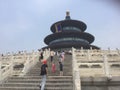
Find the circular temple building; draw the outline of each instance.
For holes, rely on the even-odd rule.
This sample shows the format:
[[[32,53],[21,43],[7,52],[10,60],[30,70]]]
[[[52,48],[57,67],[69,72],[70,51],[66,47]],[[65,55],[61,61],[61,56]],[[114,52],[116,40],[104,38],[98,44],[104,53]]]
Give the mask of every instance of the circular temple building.
[[[69,12],[66,12],[66,15],[65,20],[59,21],[53,24],[52,25],[50,29],[51,29],[52,33],[53,34],[51,34],[46,37],[45,38],[44,40],[45,44],[49,45],[47,46],[42,48],[42,49],[49,48],[52,50],[59,50],[64,49],[68,50],[72,48],[72,47],[80,49],[80,48],[87,49],[91,49],[89,48],[96,49],[101,49],[98,47],[90,44],[95,40],[94,36],[86,32],[83,32],[86,30],[87,26],[84,22],[76,20],[71,19],[70,16]]]

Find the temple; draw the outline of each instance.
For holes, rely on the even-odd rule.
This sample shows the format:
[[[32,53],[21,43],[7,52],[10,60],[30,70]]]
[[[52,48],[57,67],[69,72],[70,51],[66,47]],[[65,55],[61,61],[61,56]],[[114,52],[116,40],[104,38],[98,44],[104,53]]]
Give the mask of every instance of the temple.
[[[101,49],[98,47],[90,44],[95,40],[94,36],[86,32],[85,31],[87,27],[87,26],[84,22],[76,20],[71,19],[70,14],[67,10],[65,20],[63,20],[56,22],[53,24],[52,25],[50,29],[51,29],[52,33],[53,34],[51,34],[46,37],[45,38],[44,40],[45,44],[49,45],[45,47],[42,49],[49,48],[53,50],[60,49],[68,50],[72,48],[72,47],[76,48],[80,49],[78,48],[88,49],[92,48],[93,49]]]
[[[118,48],[115,50],[111,50],[110,48],[107,50],[103,50],[96,46],[90,44],[95,40],[94,36],[90,34],[85,32],[86,28],[87,28],[86,24],[81,21],[73,20],[70,17],[70,13],[66,11],[66,15],[65,20],[59,21],[55,23],[51,26],[51,31],[54,33],[49,35],[44,39],[44,41],[48,46],[44,47],[45,50],[35,51],[30,52],[24,51],[20,51],[16,53],[13,52],[4,54],[0,54],[0,90],[40,90],[40,84],[42,76],[40,74],[42,62],[40,61],[47,60],[48,69],[48,73],[46,82],[45,86],[45,90],[120,90],[120,51]],[[64,57],[60,64],[60,53],[58,52],[54,55],[54,59],[51,63],[51,50],[62,50],[60,49],[65,49]],[[56,68],[55,72],[52,71],[52,67],[53,63],[56,67]],[[63,63],[63,72],[61,75],[61,71],[60,68],[62,63]],[[43,53],[43,59],[39,58],[41,53]],[[65,51],[67,50],[68,50],[71,49],[71,54]],[[51,49],[46,49],[49,48]]]

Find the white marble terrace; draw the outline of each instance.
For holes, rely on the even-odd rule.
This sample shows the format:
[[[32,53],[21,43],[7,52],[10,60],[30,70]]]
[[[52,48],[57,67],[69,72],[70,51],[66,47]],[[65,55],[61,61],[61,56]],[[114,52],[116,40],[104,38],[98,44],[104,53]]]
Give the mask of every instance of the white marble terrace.
[[[120,51],[119,49],[113,50],[107,49],[109,50],[95,50],[89,49],[91,50],[86,50],[82,49],[82,48],[78,50],[79,49],[72,48],[72,66],[73,76],[74,90],[81,90],[81,82],[80,78],[83,77],[91,77],[89,76],[96,77],[105,77],[120,76]],[[15,54],[9,53],[5,55],[2,56],[1,54],[0,59],[0,81],[2,81],[8,77],[13,76],[11,75],[24,76],[27,72],[31,68],[38,62],[39,56],[40,53],[38,52],[33,51],[31,52],[24,52]],[[48,58],[50,54],[50,50],[45,50],[44,53],[44,59],[46,59]],[[22,68],[16,69],[12,68],[16,65],[24,65],[24,67]]]

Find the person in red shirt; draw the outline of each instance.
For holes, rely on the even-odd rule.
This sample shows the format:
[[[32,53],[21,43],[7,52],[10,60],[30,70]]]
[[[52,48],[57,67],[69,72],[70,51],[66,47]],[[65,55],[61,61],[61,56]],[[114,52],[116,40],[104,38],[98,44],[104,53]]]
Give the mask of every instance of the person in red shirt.
[[[52,72],[55,73],[56,69],[55,63],[53,61],[52,66]]]

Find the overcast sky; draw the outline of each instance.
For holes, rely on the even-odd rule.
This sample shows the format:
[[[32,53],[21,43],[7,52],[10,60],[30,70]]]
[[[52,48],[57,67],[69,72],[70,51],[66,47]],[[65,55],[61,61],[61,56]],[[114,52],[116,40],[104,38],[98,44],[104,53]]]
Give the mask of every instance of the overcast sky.
[[[54,23],[58,21],[63,20],[65,19],[66,11],[70,10],[70,15],[72,19],[78,20],[82,21],[87,24],[87,27],[86,32],[90,33],[91,34],[95,37],[95,41],[91,44],[97,46],[102,48],[100,49],[105,49],[109,48],[114,49],[119,48],[120,50],[120,13],[118,9],[117,5],[107,2],[103,0],[0,0],[0,53],[21,51],[22,50],[30,50],[28,51],[36,50],[47,45],[44,44],[44,38],[48,35],[52,33],[50,30],[50,26]]]

